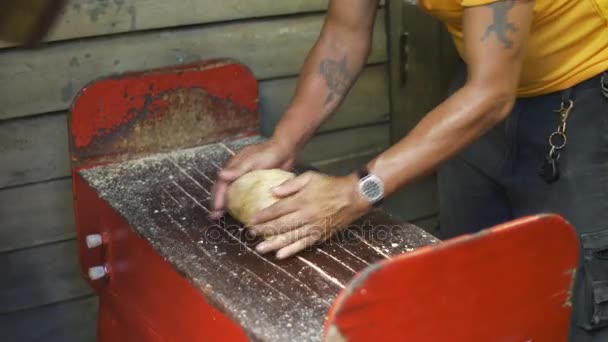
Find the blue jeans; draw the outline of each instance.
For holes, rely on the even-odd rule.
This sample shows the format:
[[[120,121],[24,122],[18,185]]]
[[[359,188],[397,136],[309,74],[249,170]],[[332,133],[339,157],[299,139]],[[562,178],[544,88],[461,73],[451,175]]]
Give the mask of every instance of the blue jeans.
[[[442,165],[438,171],[440,203],[440,236],[444,239],[481,230],[520,217],[540,213],[556,213],[562,215],[576,228],[580,238],[582,250],[590,258],[582,258],[575,282],[570,341],[608,341],[608,258],[596,257],[608,254],[608,94],[602,90],[601,74],[566,91],[529,98],[518,99],[509,117],[456,156]],[[561,178],[550,185],[538,175],[549,151],[548,136],[558,128],[559,116],[556,112],[566,96],[575,102],[567,122],[567,146],[562,150],[559,161]],[[463,70],[456,79],[452,91],[463,85],[466,71]],[[603,79],[608,84],[608,75]]]

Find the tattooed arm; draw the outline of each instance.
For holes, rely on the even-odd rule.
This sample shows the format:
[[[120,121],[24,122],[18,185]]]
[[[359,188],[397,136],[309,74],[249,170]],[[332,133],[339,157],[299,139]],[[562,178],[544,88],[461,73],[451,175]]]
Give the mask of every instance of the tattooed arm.
[[[319,38],[307,57],[300,75],[295,94],[288,108],[275,129],[273,137],[264,143],[248,146],[229,159],[217,176],[213,189],[213,218],[220,218],[224,213],[227,189],[230,184],[239,177],[250,170],[274,168],[290,169],[294,162],[298,151],[326,118],[338,107],[363,67],[369,54],[375,15],[379,0],[331,0],[327,17]]]
[[[308,55],[301,71],[295,94],[288,108],[276,128],[273,137],[282,142],[297,149],[303,145],[320,125],[325,120],[332,114],[342,101],[359,74],[365,64],[370,51],[375,15],[379,0],[330,0],[328,14],[319,38]]]
[[[388,194],[433,169],[506,118],[509,114],[516,98],[516,93],[525,54],[525,50],[533,16],[534,0],[503,0],[480,6],[465,8],[463,23],[465,57],[468,67],[468,78],[464,86],[425,116],[410,134],[382,154],[368,165],[372,171],[384,179]]]

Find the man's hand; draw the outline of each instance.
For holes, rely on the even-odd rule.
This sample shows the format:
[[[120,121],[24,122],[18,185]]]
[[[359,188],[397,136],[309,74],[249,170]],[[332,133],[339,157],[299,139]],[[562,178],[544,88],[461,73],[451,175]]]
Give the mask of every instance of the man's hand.
[[[369,210],[371,204],[358,194],[358,177],[354,175],[343,177],[333,177],[314,172],[307,172],[292,180],[288,181],[274,189],[274,195],[283,198],[271,206],[259,212],[254,216],[251,230],[253,234],[266,236],[266,240],[257,246],[256,250],[261,253],[266,253],[278,250],[276,257],[282,260],[312,245],[317,242],[325,240],[339,230],[344,228],[363,215]]]
[[[224,213],[224,208],[226,200],[226,194],[228,186],[239,177],[249,171],[257,169],[264,169],[279,168],[287,170],[293,167],[296,150],[292,148],[276,139],[271,139],[262,143],[246,147],[228,161],[224,169],[219,172],[213,188],[213,207],[214,211],[211,215],[213,219],[219,219]]]

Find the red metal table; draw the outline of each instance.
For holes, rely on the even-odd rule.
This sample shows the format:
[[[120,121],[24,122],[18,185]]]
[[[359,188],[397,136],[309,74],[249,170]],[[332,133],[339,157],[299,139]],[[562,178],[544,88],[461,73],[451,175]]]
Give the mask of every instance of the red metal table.
[[[576,239],[571,228],[557,216],[543,216],[523,220],[488,232],[442,243],[416,226],[395,220],[381,210],[374,210],[336,237],[295,257],[280,261],[253,251],[256,241],[247,237],[243,227],[229,217],[216,223],[208,218],[210,189],[216,173],[226,159],[244,146],[264,139],[258,135],[257,82],[246,67],[230,60],[215,60],[184,66],[114,76],[94,82],[83,89],[72,106],[70,118],[70,140],[75,210],[82,272],[100,298],[98,335],[101,341],[192,341],[206,340],[320,341],[324,332],[358,342],[380,337],[385,340],[442,341],[449,335],[452,341],[484,340],[493,333],[505,334],[503,341],[546,340],[561,334],[570,311],[567,302],[572,270],[576,262]],[[545,315],[546,320],[531,320],[524,310]],[[550,229],[552,242],[537,246]],[[478,329],[484,317],[483,329]]]

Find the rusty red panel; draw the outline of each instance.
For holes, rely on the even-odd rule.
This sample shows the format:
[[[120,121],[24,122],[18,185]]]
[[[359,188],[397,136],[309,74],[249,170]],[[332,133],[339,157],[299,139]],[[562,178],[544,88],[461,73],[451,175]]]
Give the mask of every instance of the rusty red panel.
[[[215,60],[142,72],[127,73],[98,80],[83,88],[73,103],[70,113],[70,143],[73,166],[79,167],[128,159],[148,154],[190,147],[221,140],[254,134],[259,126],[257,81],[247,67],[231,60]]]
[[[340,336],[346,341],[446,341],[459,342],[482,341],[518,342],[527,341],[566,341],[571,310],[570,293],[578,258],[578,242],[574,229],[559,216],[549,215],[524,218],[471,236],[466,236],[428,247],[376,264],[359,275],[340,295],[330,310],[324,331],[325,335]]]
[[[100,341],[137,340],[156,341],[168,337],[175,340],[192,341],[201,339],[245,341],[246,336],[240,327],[206,301],[202,294],[180,275],[142,238],[78,175],[77,170],[95,165],[125,160],[160,152],[177,150],[223,140],[230,140],[254,134],[259,126],[257,81],[245,66],[230,60],[216,60],[149,71],[127,73],[95,81],[82,89],[72,106],[69,118],[74,200],[81,272],[100,297],[98,336]],[[110,274],[102,279],[92,280],[88,277],[89,267],[103,266]],[[87,248],[86,237],[93,234],[101,234],[104,244],[95,248]]]

